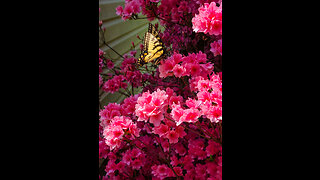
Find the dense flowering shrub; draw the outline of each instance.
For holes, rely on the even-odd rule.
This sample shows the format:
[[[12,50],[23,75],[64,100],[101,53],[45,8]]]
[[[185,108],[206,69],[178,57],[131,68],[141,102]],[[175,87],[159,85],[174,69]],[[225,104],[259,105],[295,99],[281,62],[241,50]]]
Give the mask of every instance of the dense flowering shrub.
[[[139,49],[143,48],[141,43],[135,50],[121,56],[123,59],[120,65],[116,66],[114,62],[108,58],[103,51],[99,49],[99,86],[101,91],[107,93],[120,93],[127,97],[119,103],[100,104],[99,118],[99,139],[100,179],[151,179],[155,180],[170,179],[201,179],[218,180],[222,179],[222,28],[222,0],[126,0],[124,6],[118,6],[114,12],[125,20],[137,20],[145,18],[149,21],[157,19],[161,24],[154,24],[157,29],[161,26],[165,27],[164,31],[159,34],[167,48],[168,53],[155,68],[150,64],[140,67],[136,65]],[[104,32],[102,21],[99,21],[100,30]]]

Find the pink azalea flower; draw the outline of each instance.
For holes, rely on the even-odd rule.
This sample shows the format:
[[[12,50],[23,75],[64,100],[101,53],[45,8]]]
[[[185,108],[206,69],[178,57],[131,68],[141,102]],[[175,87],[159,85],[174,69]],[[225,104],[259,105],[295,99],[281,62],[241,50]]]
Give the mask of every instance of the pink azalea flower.
[[[181,77],[186,73],[186,71],[185,67],[182,66],[178,64],[177,63],[173,69],[173,73],[175,76],[180,78]]]
[[[147,122],[150,117],[150,122],[154,124],[155,126],[159,126],[164,117],[163,114],[166,110],[165,108],[168,103],[166,92],[162,90],[158,89],[157,90],[151,94],[150,95],[149,91],[145,92],[138,98],[135,112],[138,117],[138,121],[143,121]]]
[[[120,16],[121,16],[123,12],[123,8],[120,4],[116,9],[116,14]]]
[[[137,169],[136,170],[140,169],[142,165],[143,165],[141,160],[139,159],[134,159],[136,160],[132,161],[131,165],[133,169]]]
[[[189,99],[187,100],[186,101],[186,105],[190,108],[198,108],[200,106],[201,102],[196,100],[196,99],[187,98]]]
[[[167,133],[169,129],[167,125],[161,124],[160,126],[152,128],[155,129],[153,131],[154,133],[159,135],[161,137],[167,134]]]
[[[188,65],[186,69],[189,70],[191,76],[198,76],[201,72],[200,65],[196,63],[194,64],[188,64],[189,66]]]
[[[208,80],[199,80],[198,83],[197,87],[199,91],[209,91],[207,90],[211,89],[210,81]]]
[[[169,163],[173,166],[179,166],[177,165],[181,163],[180,162],[177,157],[178,156],[174,156],[174,155],[170,158],[171,162]]]
[[[179,104],[183,102],[183,97],[181,96],[177,96],[173,95],[175,96],[171,96],[169,100],[169,105],[170,107],[174,104],[172,103]]]
[[[178,176],[183,176],[182,170],[181,167],[173,167],[174,172],[175,171]]]
[[[175,65],[175,62],[170,58],[165,61],[161,61],[161,64],[159,66],[159,73],[160,71],[159,77],[164,78],[168,76],[172,76],[173,74],[173,69]]]
[[[196,32],[203,32],[206,34],[214,35],[218,35],[222,34],[222,4],[218,7],[217,7],[215,2],[211,2],[210,4],[206,3],[198,9],[199,13],[199,14],[194,15],[196,16],[192,18],[193,30]]]
[[[211,49],[209,50],[215,55],[213,56],[222,55],[222,39],[219,40],[214,42],[210,44]]]
[[[130,151],[128,151],[125,153],[124,154],[122,158],[122,161],[128,165],[130,165],[130,164],[132,160],[131,156]]]
[[[200,175],[205,177],[206,175],[206,168],[207,170],[206,165],[198,164],[197,164],[195,168],[196,174],[202,174]]]
[[[176,133],[178,134],[180,138],[182,138],[187,135],[185,131],[184,132],[184,128],[185,127],[179,126],[175,128]]]
[[[172,56],[172,58],[175,63],[176,64],[177,64],[183,61],[182,56],[182,55],[175,52],[174,53]]]
[[[164,165],[159,165],[156,170],[156,173],[159,175],[157,176],[164,177],[168,174],[168,173],[170,169],[165,165],[163,164]]]
[[[184,109],[182,109],[182,107],[178,104],[173,103],[172,107],[171,105],[172,109],[172,110],[170,114],[173,119],[174,120],[176,121],[176,125],[178,126],[183,122],[180,120],[184,113]]]
[[[183,115],[180,119],[180,121],[192,123],[194,123],[198,121],[198,119],[200,116],[201,115],[199,110],[194,108],[190,108],[192,109],[187,109],[183,111]]]
[[[187,152],[186,148],[180,143],[178,143],[174,145],[175,151],[177,153],[181,156],[184,156]]]
[[[170,144],[175,143],[177,143],[179,138],[179,134],[177,133],[173,130],[172,130],[168,132],[166,136],[169,140],[169,142]]]

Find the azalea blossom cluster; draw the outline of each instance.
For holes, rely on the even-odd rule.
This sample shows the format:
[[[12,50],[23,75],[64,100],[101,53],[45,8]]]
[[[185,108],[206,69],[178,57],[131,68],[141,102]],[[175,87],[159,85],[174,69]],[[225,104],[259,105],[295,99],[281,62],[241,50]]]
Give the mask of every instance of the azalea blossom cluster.
[[[115,116],[114,118],[110,120],[110,124],[106,125],[103,131],[103,135],[105,139],[106,145],[108,145],[109,146],[111,150],[115,148],[120,146],[121,140],[124,138],[126,138],[125,135],[132,135],[136,137],[139,137],[139,129],[137,129],[137,126],[131,120],[131,119],[125,116]]]
[[[99,88],[106,93],[121,93],[126,97],[120,102],[100,104],[99,119],[99,179],[136,179],[140,180],[185,179],[222,180],[222,174],[222,60],[222,0],[126,0],[124,6],[118,6],[115,11],[124,21],[139,19],[141,13],[150,21],[158,19],[161,26],[165,27],[164,31],[160,32],[160,36],[166,46],[168,53],[156,68],[152,69],[149,63],[141,67],[137,66],[137,49],[123,55],[120,65],[116,65],[108,59],[102,50],[99,51]],[[157,30],[160,24],[155,24]]]
[[[217,7],[216,3],[212,2],[213,3],[206,3],[198,9],[200,14],[196,14],[192,19],[193,28],[195,32],[204,32],[205,34],[216,35],[221,35],[222,33],[222,5],[221,3],[219,7]]]
[[[221,145],[222,97],[222,82],[219,75],[211,72],[207,78],[201,76],[197,74],[191,76],[188,82],[189,88],[196,96],[192,98],[185,99],[169,87],[151,92],[147,91],[125,99],[121,104],[110,103],[100,111],[100,124],[102,131],[100,145],[100,154],[103,154],[108,163],[105,168],[105,179],[116,178],[124,179],[132,177],[139,179],[162,179],[170,177],[183,177],[186,179],[191,179],[198,178],[201,171],[201,179],[221,179],[222,164],[221,163],[222,149]],[[131,150],[140,155],[130,156]],[[171,56],[166,60],[171,60]]]
[[[207,64],[206,60],[207,62],[206,54],[205,54],[200,51],[198,52],[200,53],[194,53],[190,54],[190,52],[188,56],[184,56],[180,54],[175,53],[167,59],[165,60],[167,61],[162,61],[160,66],[159,67],[160,77],[164,78],[165,77],[174,75],[174,76],[179,78],[183,76],[200,76],[205,77],[210,73],[212,72],[214,67],[212,63],[208,62]]]

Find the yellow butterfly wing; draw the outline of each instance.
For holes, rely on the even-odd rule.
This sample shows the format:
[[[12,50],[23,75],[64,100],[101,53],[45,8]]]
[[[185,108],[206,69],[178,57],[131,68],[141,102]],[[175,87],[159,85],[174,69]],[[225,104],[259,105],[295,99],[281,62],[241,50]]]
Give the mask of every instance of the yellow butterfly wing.
[[[163,47],[162,42],[161,42],[152,34],[148,32],[146,34],[146,43],[145,43],[147,54],[144,58],[145,63],[152,62],[156,59],[163,55],[164,51]]]
[[[157,65],[160,62],[161,58],[165,53],[165,49],[161,40],[158,33],[155,28],[150,22],[149,25],[148,32],[145,33],[144,40],[144,48],[140,55],[140,57],[138,60],[138,64],[141,66],[146,63],[152,62]]]

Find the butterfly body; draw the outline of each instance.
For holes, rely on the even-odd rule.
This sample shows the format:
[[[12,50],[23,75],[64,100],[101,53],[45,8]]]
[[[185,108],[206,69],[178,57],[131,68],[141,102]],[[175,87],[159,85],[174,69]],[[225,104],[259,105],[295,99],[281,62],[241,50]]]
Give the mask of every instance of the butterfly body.
[[[143,44],[144,46],[143,50],[142,50],[139,58],[137,63],[141,66],[150,62],[151,62],[156,65],[159,64],[160,60],[165,57],[166,53],[165,47],[162,42],[158,33],[155,29],[155,28],[150,22],[149,25],[148,32],[145,33],[144,40]]]

